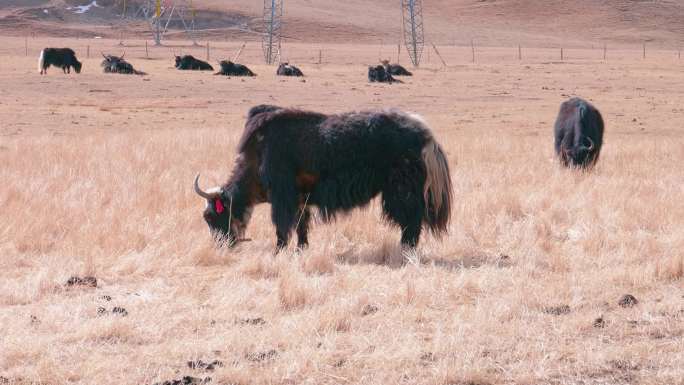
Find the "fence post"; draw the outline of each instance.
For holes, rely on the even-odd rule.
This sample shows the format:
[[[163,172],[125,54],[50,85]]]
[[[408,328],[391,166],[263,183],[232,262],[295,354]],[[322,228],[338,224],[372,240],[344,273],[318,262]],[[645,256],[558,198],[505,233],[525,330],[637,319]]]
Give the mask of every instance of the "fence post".
[[[26,36],[25,39],[25,53],[28,58],[28,36]]]
[[[561,46],[560,51],[560,60],[563,61],[564,59],[563,49]]]
[[[646,57],[646,45],[647,44],[643,43],[643,57],[641,58],[645,59]]]
[[[207,59],[205,60],[209,61],[210,59],[210,44],[207,40],[206,47],[206,53]]]
[[[319,49],[319,55],[318,64],[322,64],[322,51],[323,50]]]
[[[148,49],[148,43],[149,42],[145,41],[145,46],[146,58],[149,58]]]
[[[89,58],[89,54],[90,50],[89,45],[87,45],[87,50],[86,57]]]
[[[398,64],[400,60],[401,48],[401,44],[399,44],[401,43],[397,44],[397,62]]]
[[[518,60],[521,60],[522,59],[521,50],[521,45],[518,45]]]
[[[607,52],[607,45],[608,44],[604,43],[603,52],[603,58],[604,62],[606,60]]]
[[[474,41],[475,40],[471,39],[471,43],[472,57],[472,61],[474,64],[475,60],[475,54]]]

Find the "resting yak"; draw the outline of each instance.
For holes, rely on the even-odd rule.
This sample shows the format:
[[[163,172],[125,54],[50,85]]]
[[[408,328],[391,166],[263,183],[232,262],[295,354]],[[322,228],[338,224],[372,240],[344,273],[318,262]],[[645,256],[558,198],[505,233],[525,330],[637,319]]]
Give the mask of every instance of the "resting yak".
[[[368,66],[368,78],[369,82],[385,82],[390,84],[394,82],[403,83],[402,81],[394,78],[391,73],[387,72],[386,68],[382,65],[375,66]]]
[[[76,73],[80,73],[83,64],[77,60],[74,51],[69,48],[45,48],[40,52],[39,63],[39,70],[41,75],[46,74],[49,67],[51,65],[62,68],[64,73],[70,73],[70,68],[73,67]]]
[[[412,73],[407,70],[402,66],[398,64],[390,64],[388,60],[383,60],[381,62],[385,68],[386,72],[389,72],[391,75],[396,76],[412,76]]]
[[[580,98],[574,97],[562,103],[554,128],[555,138],[555,150],[561,162],[565,166],[583,168],[590,168],[597,162],[602,145],[604,127],[604,123],[600,112],[588,102]]]
[[[286,62],[284,62],[279,64],[276,75],[281,76],[291,76],[300,77],[304,76],[301,70],[297,67]]]
[[[242,239],[254,205],[264,202],[271,202],[271,217],[276,229],[276,252],[286,246],[292,230],[296,229],[299,248],[308,245],[307,235],[311,217],[310,206],[316,206],[323,221],[330,221],[337,215],[368,204],[372,198],[381,193],[384,217],[402,229],[401,246],[414,247],[418,244],[423,225],[438,237],[446,232],[451,212],[452,189],[449,168],[445,154],[424,121],[418,116],[395,110],[356,112],[331,115],[260,104],[249,111],[244,132],[238,146],[238,156],[231,176],[225,185],[204,191],[199,186],[199,173],[195,178],[194,191],[207,201],[203,216],[215,238],[231,246]]]
[[[224,60],[219,62],[221,68],[219,72],[215,73],[215,75],[238,76],[256,76],[249,68],[241,64],[234,63],[229,60]]]
[[[146,73],[141,71],[135,70],[131,64],[124,60],[125,52],[124,52],[121,57],[110,55],[106,55],[103,53],[101,53],[104,58],[101,64],[104,73],[134,74],[139,75],[146,75]]]
[[[212,66],[206,62],[195,58],[191,55],[185,55],[183,56],[175,56],[175,67],[180,70],[213,70]]]

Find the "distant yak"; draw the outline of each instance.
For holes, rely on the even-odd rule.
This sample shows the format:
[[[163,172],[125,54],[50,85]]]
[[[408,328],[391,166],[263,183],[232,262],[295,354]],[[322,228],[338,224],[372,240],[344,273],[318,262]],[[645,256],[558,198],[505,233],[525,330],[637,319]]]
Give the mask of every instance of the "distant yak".
[[[407,69],[402,66],[398,64],[390,64],[388,60],[383,60],[381,62],[385,68],[385,70],[394,76],[412,76],[413,74],[407,70]]]
[[[74,51],[69,48],[45,48],[40,52],[39,63],[39,70],[41,75],[46,73],[50,65],[61,68],[64,73],[70,73],[70,68],[73,67],[76,73],[80,73],[83,64],[77,60]]]
[[[203,191],[199,185],[199,173],[195,178],[194,191],[207,201],[203,216],[215,238],[231,246],[243,239],[254,205],[265,202],[271,203],[271,217],[276,229],[276,251],[285,247],[293,230],[297,232],[299,248],[307,246],[312,207],[316,207],[323,221],[328,221],[356,207],[365,207],[376,195],[381,194],[384,217],[401,229],[401,244],[409,248],[417,246],[423,225],[438,237],[447,231],[451,211],[452,191],[450,172],[446,156],[427,125],[419,116],[395,110],[355,112],[332,115],[260,104],[249,111],[245,129],[238,145],[238,154],[231,177],[224,185]]]
[[[394,82],[403,83],[402,81],[394,78],[391,73],[387,72],[386,68],[382,65],[375,66],[368,66],[368,78],[369,82],[385,82],[390,84]]]
[[[224,60],[219,62],[221,69],[214,75],[239,76],[249,76],[251,77],[256,76],[249,68],[241,64],[234,63],[229,60]]]
[[[135,70],[131,64],[124,60],[125,52],[119,57],[112,55],[106,55],[103,53],[101,53],[104,59],[101,64],[104,73],[134,74],[139,75],[146,75],[146,73],[141,71]]]
[[[604,123],[600,112],[588,102],[578,97],[574,97],[562,103],[554,128],[555,138],[555,151],[564,166],[583,168],[590,168],[598,161],[603,139]]]
[[[301,70],[297,67],[286,62],[284,62],[279,64],[279,66],[277,70],[277,75],[282,76],[291,76],[300,77],[304,76]]]
[[[175,56],[175,68],[182,70],[213,70],[212,66],[206,62],[195,58],[191,55],[185,55],[183,56]]]

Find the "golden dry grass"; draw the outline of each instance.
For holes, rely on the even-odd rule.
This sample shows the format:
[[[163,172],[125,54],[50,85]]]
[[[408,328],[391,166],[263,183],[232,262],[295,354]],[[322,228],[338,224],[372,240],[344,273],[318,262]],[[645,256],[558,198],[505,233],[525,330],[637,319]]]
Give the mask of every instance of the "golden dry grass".
[[[305,81],[276,79],[270,67],[254,65],[260,77],[243,81],[172,71],[164,51],[148,62],[129,49],[132,62],[152,75],[145,78],[102,75],[91,58],[80,76],[36,75],[34,57],[9,56],[0,77],[0,165],[0,376],[17,383],[66,384],[149,384],[186,375],[210,376],[220,384],[683,384],[684,372],[684,195],[681,67],[667,55],[651,60],[549,62],[546,50],[522,63],[504,58],[508,51],[492,49],[491,63],[422,69],[402,86],[367,85],[362,64],[377,56],[378,47],[329,47],[351,63],[317,66],[305,61],[309,46],[291,50],[309,76]],[[257,209],[247,232],[252,241],[232,250],[215,250],[201,216],[204,202],[192,193],[192,176],[200,170],[206,183],[227,179],[246,109],[262,101],[326,111],[341,111],[371,106],[396,106],[423,114],[451,160],[456,202],[449,236],[440,243],[426,236],[415,255],[400,255],[398,231],[381,223],[377,202],[331,225],[314,225],[309,250],[272,255],[274,234],[266,205]],[[562,169],[552,160],[551,128],[559,102],[572,93],[588,97],[601,109],[607,123],[606,144],[598,167],[588,174]],[[71,275],[98,277],[98,288],[71,288],[64,285]],[[221,360],[225,365],[209,373],[187,368],[187,360]],[[617,301],[628,292],[640,301],[633,308],[621,308]],[[110,313],[114,305],[126,308],[125,318]],[[258,52],[251,50],[243,61],[256,62]],[[604,327],[593,326],[600,316]]]

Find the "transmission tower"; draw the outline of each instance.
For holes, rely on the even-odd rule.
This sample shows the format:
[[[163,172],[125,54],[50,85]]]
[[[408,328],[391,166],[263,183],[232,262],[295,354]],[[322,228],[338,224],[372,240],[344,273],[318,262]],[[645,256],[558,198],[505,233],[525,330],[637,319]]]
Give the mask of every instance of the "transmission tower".
[[[264,28],[264,32],[262,40],[262,48],[264,53],[264,57],[267,64],[272,64],[280,59],[281,38],[283,7],[284,0],[264,0],[263,16]]]
[[[420,62],[425,43],[424,36],[424,28],[422,6],[422,0],[401,0],[402,12],[402,26],[404,41],[407,50],[414,66],[418,67]]]
[[[145,0],[140,5],[134,17],[142,17],[147,20],[151,28],[155,45],[161,45],[162,40],[167,32],[171,23],[180,23],[190,39],[192,40],[194,45],[197,45],[197,40],[195,34],[195,11],[191,0]],[[187,21],[188,15],[190,19]]]

